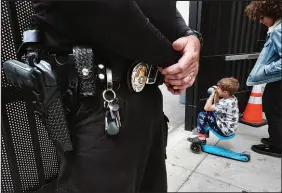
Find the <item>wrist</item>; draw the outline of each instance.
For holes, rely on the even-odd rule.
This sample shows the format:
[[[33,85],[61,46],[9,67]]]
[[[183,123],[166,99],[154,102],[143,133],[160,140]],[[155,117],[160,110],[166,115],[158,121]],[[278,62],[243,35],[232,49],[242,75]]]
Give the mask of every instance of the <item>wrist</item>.
[[[203,39],[201,33],[197,31],[193,30],[188,30],[185,35],[186,36],[193,36],[197,37],[198,41],[199,40],[201,47],[203,46]]]
[[[209,98],[209,100],[213,100],[214,96],[214,94],[211,94]]]

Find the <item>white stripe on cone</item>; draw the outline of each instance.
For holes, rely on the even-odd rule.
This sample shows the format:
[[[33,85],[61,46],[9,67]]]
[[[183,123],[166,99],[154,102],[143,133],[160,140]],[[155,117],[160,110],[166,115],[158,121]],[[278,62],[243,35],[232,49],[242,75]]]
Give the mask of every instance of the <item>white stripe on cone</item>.
[[[262,93],[262,89],[261,85],[255,85],[254,87],[253,85],[252,93]]]
[[[263,98],[259,97],[250,96],[249,101],[249,103],[254,104],[262,104],[262,99]]]

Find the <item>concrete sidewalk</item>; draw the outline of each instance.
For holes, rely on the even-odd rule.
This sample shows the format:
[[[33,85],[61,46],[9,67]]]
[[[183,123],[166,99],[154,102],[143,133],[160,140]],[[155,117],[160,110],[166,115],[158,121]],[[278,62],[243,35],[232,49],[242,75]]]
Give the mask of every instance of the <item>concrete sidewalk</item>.
[[[252,144],[259,144],[262,137],[268,137],[267,126],[256,128],[240,124],[236,132],[236,137],[230,140],[225,141],[221,141],[211,134],[208,143],[239,152],[246,151],[250,152],[251,156],[251,161],[246,163],[237,161],[208,154],[203,152],[200,154],[193,154],[190,149],[190,142],[187,141],[187,137],[192,133],[184,130],[185,106],[179,103],[179,97],[168,93],[164,86],[159,86],[164,96],[164,112],[170,118],[169,127],[169,132],[167,154],[168,192],[242,192],[242,190],[250,192],[281,192],[281,159],[258,154],[250,150]]]
[[[281,192],[281,159],[262,155],[256,153],[251,151],[251,145],[260,143],[260,138],[268,136],[267,131],[267,127],[255,128],[240,124],[240,126],[236,133],[236,137],[230,140],[224,141],[219,141],[212,133],[207,143],[234,150],[238,152],[247,151],[251,153],[251,161],[246,163],[207,154],[203,152],[200,154],[193,154],[190,149],[190,142],[187,141],[187,137],[192,133],[185,130],[183,125],[174,130],[169,133],[167,152],[168,190],[170,192],[242,192],[242,190],[253,192]]]

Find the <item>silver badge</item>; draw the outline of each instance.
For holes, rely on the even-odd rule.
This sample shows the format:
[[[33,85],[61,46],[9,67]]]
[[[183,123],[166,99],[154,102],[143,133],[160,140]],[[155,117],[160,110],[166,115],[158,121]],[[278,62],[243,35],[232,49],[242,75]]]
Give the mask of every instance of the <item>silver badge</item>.
[[[131,85],[132,89],[136,92],[141,92],[145,86],[147,81],[148,65],[145,63],[138,63],[133,69],[131,75]]]

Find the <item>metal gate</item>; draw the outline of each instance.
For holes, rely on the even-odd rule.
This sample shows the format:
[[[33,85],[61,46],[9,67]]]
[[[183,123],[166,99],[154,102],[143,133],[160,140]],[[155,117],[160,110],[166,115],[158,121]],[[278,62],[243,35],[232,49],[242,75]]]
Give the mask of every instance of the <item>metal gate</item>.
[[[250,1],[190,1],[189,23],[190,27],[199,31],[202,33],[204,40],[204,45],[201,54],[199,75],[193,87],[187,89],[186,94],[185,123],[185,129],[190,131],[195,127],[198,113],[202,111],[208,97],[207,90],[210,86],[215,85],[222,77],[232,76],[238,79],[240,84],[239,92],[235,95],[238,97],[240,114],[244,111],[250,94],[251,88],[246,86],[246,81],[249,74],[257,59],[265,38],[267,29],[257,22],[255,21],[250,21],[244,14],[244,10]]]
[[[17,89],[8,83],[3,72],[2,66],[3,62],[12,59],[16,59],[16,51],[21,43],[23,29],[29,28],[31,16],[33,12],[31,1],[8,1],[6,0],[1,2],[1,87],[2,91],[1,96],[1,181],[1,192],[9,193],[30,192],[37,191],[41,187],[57,178],[59,170],[59,163],[55,147],[49,138],[45,127],[40,117],[34,114],[32,102],[33,96],[29,90]]]

